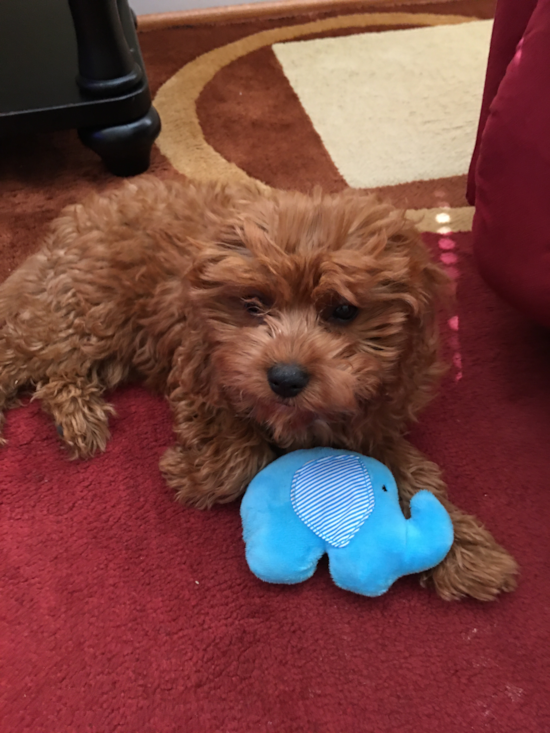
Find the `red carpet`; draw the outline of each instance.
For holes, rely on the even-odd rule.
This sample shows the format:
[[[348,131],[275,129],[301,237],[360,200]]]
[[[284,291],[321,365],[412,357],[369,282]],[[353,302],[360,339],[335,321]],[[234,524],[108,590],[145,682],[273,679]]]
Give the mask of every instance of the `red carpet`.
[[[460,238],[460,315],[464,378],[454,386],[450,381],[416,432],[416,443],[445,467],[454,502],[483,518],[499,540],[515,554],[523,569],[518,591],[493,603],[444,603],[409,579],[401,581],[381,599],[369,600],[335,589],[324,566],[312,580],[297,587],[270,587],[256,580],[245,566],[237,505],[205,513],[176,506],[157,473],[156,460],[171,438],[166,405],[138,388],[128,388],[113,396],[119,413],[107,453],[91,462],[68,463],[48,419],[34,404],[10,413],[7,431],[10,446],[2,451],[1,602],[2,730],[11,733],[108,731],[220,733],[376,731],[382,733],[484,731],[550,731],[550,620],[548,437],[550,433],[550,338],[523,321],[489,294],[473,270],[467,234]]]
[[[177,506],[156,470],[159,456],[173,438],[166,403],[135,386],[112,395],[118,412],[107,453],[88,462],[68,462],[49,419],[34,402],[9,413],[6,435],[10,443],[0,451],[0,726],[1,733],[547,733],[550,729],[550,506],[548,445],[550,433],[550,336],[501,303],[479,278],[472,259],[470,234],[452,235],[457,247],[459,343],[463,378],[455,382],[456,366],[414,433],[414,442],[444,467],[453,502],[477,515],[518,560],[522,569],[518,591],[488,604],[467,600],[449,605],[419,586],[415,579],[401,579],[384,597],[369,600],[334,588],[324,564],[311,581],[295,587],[271,587],[255,579],[246,567],[237,504],[203,512]],[[33,248],[48,219],[87,190],[113,184],[91,153],[80,148],[72,132],[6,147],[0,191],[0,266],[3,274]],[[201,51],[182,42],[193,37],[213,43],[209,29],[158,32],[174,72],[182,55]],[[164,72],[154,65],[154,32],[144,42],[154,84],[162,82]],[[176,175],[157,150],[152,169],[159,175]],[[227,31],[240,37],[248,32],[245,24]],[[437,251],[437,234],[425,236]]]

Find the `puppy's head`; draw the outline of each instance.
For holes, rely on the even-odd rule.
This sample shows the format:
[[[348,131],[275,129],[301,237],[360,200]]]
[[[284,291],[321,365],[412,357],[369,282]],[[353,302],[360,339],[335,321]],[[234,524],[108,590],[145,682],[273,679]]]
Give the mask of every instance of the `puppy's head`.
[[[357,423],[370,413],[392,425],[410,420],[426,399],[438,371],[435,317],[435,301],[444,278],[432,262],[415,228],[396,209],[355,192],[328,196],[281,193],[244,202],[221,226],[216,242],[204,243],[190,275],[196,328],[201,330],[208,350],[209,381],[238,414],[251,418],[267,429],[273,441],[285,448],[311,445],[314,440],[328,443],[344,424]]]

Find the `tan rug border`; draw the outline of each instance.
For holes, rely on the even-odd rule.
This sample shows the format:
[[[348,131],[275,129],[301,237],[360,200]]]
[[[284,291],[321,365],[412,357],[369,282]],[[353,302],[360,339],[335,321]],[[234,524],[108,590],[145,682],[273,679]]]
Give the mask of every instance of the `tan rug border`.
[[[474,207],[467,206],[453,208],[443,207],[416,209],[410,209],[406,211],[407,215],[416,225],[419,231],[439,234],[443,236],[451,233],[462,232],[468,232],[472,230],[474,211]]]
[[[279,18],[315,12],[348,11],[365,6],[366,0],[272,0],[267,2],[253,3],[161,13],[138,15],[138,31],[145,32],[174,27],[188,26],[209,25],[217,23],[235,23],[251,20]],[[397,8],[407,5],[422,5],[431,3],[435,0],[367,0],[367,4],[373,7],[393,7]],[[455,0],[438,0],[438,2],[451,4]]]

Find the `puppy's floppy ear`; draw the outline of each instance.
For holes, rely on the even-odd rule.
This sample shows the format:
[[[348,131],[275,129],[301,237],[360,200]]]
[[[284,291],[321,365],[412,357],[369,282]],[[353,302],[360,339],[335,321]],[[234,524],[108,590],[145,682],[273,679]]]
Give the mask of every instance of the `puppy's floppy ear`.
[[[404,214],[390,204],[382,202],[374,195],[366,195],[356,191],[341,193],[341,199],[343,206],[342,212],[346,217],[347,236],[343,249],[378,255],[384,249],[388,240],[395,234],[400,232],[405,222]]]
[[[429,401],[437,382],[446,369],[440,358],[439,345],[439,322],[443,314],[450,309],[454,294],[452,282],[440,266],[433,261],[427,248],[413,223],[403,219],[402,226],[389,236],[387,247],[408,260],[408,276],[407,287],[411,309],[406,326],[408,333],[407,346],[404,351],[400,363],[400,374],[393,400],[404,412],[407,420],[414,419],[416,413]]]
[[[244,265],[252,259],[252,254],[244,242],[244,234],[242,226],[238,221],[226,221],[217,231],[215,237],[208,241],[195,242],[195,252],[186,277],[192,288],[211,289],[231,279],[233,273],[240,271]]]
[[[405,341],[395,378],[387,397],[391,401],[393,411],[403,421],[410,421],[421,407],[429,400],[436,382],[444,370],[439,357],[438,338],[438,316],[452,301],[451,283],[441,268],[434,263],[424,242],[414,223],[401,211],[389,204],[381,203],[372,197],[349,197],[346,203],[353,208],[353,215],[342,254],[355,256],[373,276],[370,282],[389,296],[401,302],[407,313],[407,318],[403,325]]]
[[[424,316],[428,317],[436,311],[439,306],[449,306],[452,301],[452,283],[441,267],[435,263],[415,224],[403,215],[401,219],[396,221],[388,233],[386,249],[392,253],[406,259],[408,272],[408,283],[412,293],[417,297],[419,316],[424,310]]]

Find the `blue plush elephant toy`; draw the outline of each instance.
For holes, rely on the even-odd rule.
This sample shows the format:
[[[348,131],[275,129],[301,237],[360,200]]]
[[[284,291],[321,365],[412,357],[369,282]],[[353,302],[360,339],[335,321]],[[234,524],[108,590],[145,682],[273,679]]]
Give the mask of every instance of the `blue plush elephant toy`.
[[[453,527],[448,513],[434,495],[424,490],[418,492],[410,502],[411,518],[406,520],[400,508],[396,483],[389,469],[376,460],[353,452],[328,448],[318,448],[290,453],[266,466],[251,482],[242,501],[241,514],[247,562],[252,572],[266,582],[292,584],[302,582],[312,576],[321,557],[327,552],[331,577],[339,587],[367,596],[381,596],[399,577],[432,568],[444,559],[453,542]]]

